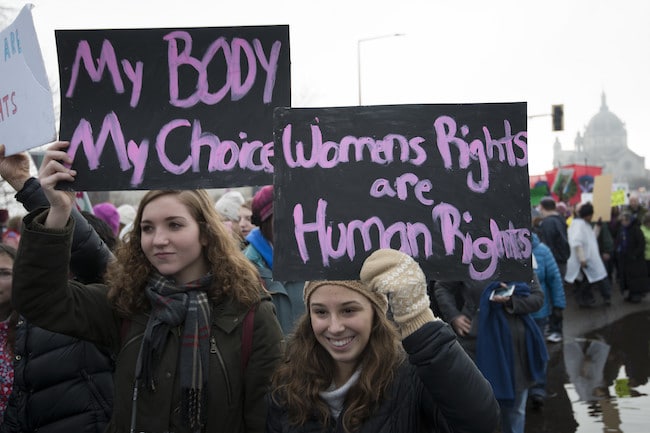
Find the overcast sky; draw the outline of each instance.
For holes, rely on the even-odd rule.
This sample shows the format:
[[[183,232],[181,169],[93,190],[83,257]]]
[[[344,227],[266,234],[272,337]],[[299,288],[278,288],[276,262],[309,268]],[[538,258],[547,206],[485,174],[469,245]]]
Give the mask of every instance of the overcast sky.
[[[54,29],[65,29],[230,26],[289,24],[292,68],[292,106],[311,107],[357,105],[359,101],[359,58],[361,62],[361,99],[363,104],[528,102],[529,115],[548,114],[553,104],[564,104],[565,132],[552,133],[550,116],[529,119],[529,169],[531,174],[540,174],[552,167],[552,144],[558,137],[564,149],[572,149],[575,136],[600,109],[602,91],[606,93],[609,109],[627,124],[629,149],[650,159],[648,140],[643,134],[650,115],[650,2],[643,0],[552,0],[538,1],[516,0],[333,0],[315,2],[307,0],[208,0],[106,1],[84,0],[34,0],[33,16],[48,71],[55,78],[57,73]],[[14,0],[3,0],[3,4],[25,4]]]

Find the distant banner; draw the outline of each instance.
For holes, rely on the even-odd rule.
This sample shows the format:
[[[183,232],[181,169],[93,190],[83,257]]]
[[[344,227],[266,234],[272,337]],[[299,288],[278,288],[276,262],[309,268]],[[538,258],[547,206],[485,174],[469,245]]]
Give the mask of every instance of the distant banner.
[[[55,120],[51,90],[33,22],[31,11],[33,5],[27,4],[22,9],[14,22],[0,33],[0,41],[2,41],[2,58],[0,62],[0,144],[5,144],[7,156],[54,141],[56,137]]]
[[[410,105],[301,109],[277,109],[275,115],[274,277],[282,280],[339,279],[358,278],[362,262],[374,250],[385,247],[399,249],[413,256],[432,280],[527,280],[531,279],[530,200],[525,103],[501,104]]]
[[[290,106],[290,59],[288,26],[210,28],[96,30],[64,30],[56,32],[61,86],[61,119],[60,138],[71,142],[69,152],[74,158],[73,167],[79,172],[72,188],[87,191],[175,188],[183,189],[272,184],[273,128],[273,108]]]

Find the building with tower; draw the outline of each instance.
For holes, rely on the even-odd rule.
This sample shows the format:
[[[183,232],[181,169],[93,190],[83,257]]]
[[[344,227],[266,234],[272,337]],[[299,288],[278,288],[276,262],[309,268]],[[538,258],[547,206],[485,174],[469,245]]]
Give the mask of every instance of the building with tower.
[[[604,174],[611,174],[615,182],[641,186],[650,182],[650,170],[645,169],[645,157],[638,155],[628,148],[626,127],[623,121],[611,111],[607,105],[604,91],[601,98],[601,106],[599,112],[593,116],[587,125],[583,134],[577,133],[574,143],[574,150],[563,150],[560,142],[556,139],[553,149],[553,163],[554,167],[576,164],[600,166]]]

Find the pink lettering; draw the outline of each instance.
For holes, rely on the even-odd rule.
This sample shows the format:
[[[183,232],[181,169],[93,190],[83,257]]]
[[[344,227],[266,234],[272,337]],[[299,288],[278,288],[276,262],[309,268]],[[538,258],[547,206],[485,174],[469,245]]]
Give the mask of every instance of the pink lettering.
[[[104,40],[97,66],[96,67],[88,40],[81,40],[78,45],[72,71],[70,82],[65,97],[70,98],[73,96],[79,75],[80,63],[83,62],[86,71],[93,82],[100,82],[107,67],[116,92],[120,94],[124,93],[125,89],[120,72],[115,51],[110,41]],[[131,107],[135,107],[138,102],[142,88],[143,66],[142,62],[137,62],[135,68],[126,60],[122,60],[122,65],[125,69],[125,73],[132,83],[133,87],[130,103]]]
[[[113,111],[105,116],[96,143],[93,137],[92,125],[85,119],[81,119],[71,138],[68,154],[74,159],[81,143],[88,162],[88,166],[90,170],[96,170],[99,166],[99,161],[104,149],[104,147],[109,135],[113,141],[120,165],[121,171],[126,171],[131,168],[130,160],[134,165],[134,175],[132,178],[132,184],[136,185],[141,182],[148,149],[148,140],[143,140],[139,148],[135,141],[130,140],[128,144],[128,152],[120,123],[116,114]],[[131,160],[129,156],[135,157]]]
[[[292,168],[300,167],[311,168],[317,165],[322,168],[332,168],[341,163],[350,162],[350,150],[353,146],[355,150],[353,161],[364,161],[364,151],[367,150],[371,161],[378,164],[387,164],[394,161],[394,143],[397,142],[397,146],[400,153],[400,160],[418,166],[426,162],[426,153],[420,145],[425,140],[421,137],[416,137],[409,140],[398,134],[388,134],[381,140],[376,141],[369,137],[363,137],[345,136],[340,140],[340,144],[334,141],[323,142],[322,132],[319,125],[310,125],[311,135],[311,154],[307,158],[304,141],[298,140],[294,141],[292,134],[293,129],[291,124],[287,124],[283,130],[282,143],[285,160],[288,166]],[[415,151],[415,158],[410,157],[411,151]]]
[[[168,64],[170,81],[169,85],[170,103],[175,106],[186,108],[191,107],[200,102],[209,105],[214,105],[218,103],[229,94],[232,101],[240,100],[248,94],[257,79],[257,61],[266,73],[263,100],[264,104],[270,104],[272,97],[281,46],[281,42],[275,41],[267,57],[259,40],[255,39],[252,45],[246,40],[241,38],[234,38],[230,43],[223,37],[216,39],[208,48],[200,60],[192,56],[192,37],[187,31],[172,31],[163,38],[168,42]],[[220,51],[223,55],[223,61],[226,68],[225,81],[217,91],[211,93],[208,70],[215,56]],[[186,97],[180,97],[179,92],[179,69],[183,66],[189,66],[194,70],[196,78],[196,85],[194,93]],[[242,59],[246,59],[247,75],[243,77]],[[178,40],[182,41],[183,50],[179,52]]]

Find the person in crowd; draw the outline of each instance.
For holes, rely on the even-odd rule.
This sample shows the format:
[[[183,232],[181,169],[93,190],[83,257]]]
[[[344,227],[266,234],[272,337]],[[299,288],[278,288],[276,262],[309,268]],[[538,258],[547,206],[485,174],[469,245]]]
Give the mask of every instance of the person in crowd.
[[[13,353],[14,384],[3,422],[0,426],[0,433],[22,433],[45,431],[52,433],[75,431],[103,431],[108,423],[113,404],[113,371],[115,354],[93,343],[48,331],[33,324],[23,317],[19,317],[14,330]],[[86,282],[99,281],[112,254],[108,249],[109,239],[104,242],[75,208],[72,215],[75,225],[69,274]],[[17,191],[16,198],[28,211],[48,203],[38,181],[30,176],[29,157],[26,153],[19,153],[5,158],[3,147],[0,151],[0,175]],[[99,227],[103,226],[107,236],[113,236],[111,229],[101,220],[90,214]]]
[[[14,262],[16,251],[12,246],[4,244],[0,244],[0,423],[4,418],[10,396],[12,392],[15,375],[13,365],[15,337],[15,330],[18,319],[18,315],[15,311],[11,303],[13,262]]]
[[[305,284],[303,297],[308,311],[300,318],[294,334],[289,337],[285,358],[273,376],[267,429],[268,433],[293,432],[436,432],[451,431],[494,432],[498,424],[498,405],[489,384],[457,342],[453,332],[446,323],[436,318],[429,307],[425,276],[417,263],[410,256],[395,250],[381,249],[374,252],[365,260],[358,280],[310,281]],[[386,318],[390,307],[393,322]]]
[[[115,236],[111,227],[102,219],[91,213],[87,211],[82,210],[81,213],[83,216],[93,228],[101,238],[108,248],[113,252],[117,248],[118,237]]]
[[[649,283],[648,276],[648,270],[646,265],[645,256],[646,245],[645,238],[640,226],[640,222],[636,220],[631,212],[624,210],[620,216],[621,225],[615,242],[616,258],[618,269],[618,283],[626,301],[633,303],[639,303],[649,288],[645,286]]]
[[[642,221],[644,217],[647,213],[647,208],[640,202],[640,198],[637,194],[633,193],[634,194],[630,194],[628,205],[622,210],[627,211],[631,214],[633,218],[640,222]]]
[[[241,236],[241,233],[239,229],[239,209],[245,201],[243,195],[238,191],[227,191],[215,202],[215,208],[220,216],[225,225],[239,236]]]
[[[552,343],[560,343],[563,339],[563,312],[566,307],[566,300],[562,277],[550,249],[540,241],[536,233],[532,233],[533,257],[533,267],[538,279],[544,295],[544,303],[540,309],[531,313],[531,317],[535,320],[542,334],[546,334],[546,340]],[[546,398],[546,379],[532,386],[529,390],[529,399],[535,409],[543,406]]]
[[[551,197],[545,197],[540,202],[539,208],[542,218],[537,231],[541,241],[550,248],[562,276],[566,275],[566,268],[570,253],[570,249],[568,239],[566,217],[558,213],[555,200]]]
[[[603,263],[598,246],[597,237],[598,224],[592,227],[591,222],[594,213],[593,204],[587,202],[578,207],[576,216],[569,227],[568,231],[571,248],[571,254],[567,265],[566,282],[575,285],[577,302],[580,307],[592,307],[596,301],[592,292],[593,286],[597,287],[606,306],[611,305],[611,284],[607,276],[607,272]]]
[[[249,244],[244,250],[244,254],[256,267],[267,289],[271,294],[278,318],[284,334],[289,334],[293,329],[295,323],[304,312],[305,308],[302,298],[303,281],[280,281],[273,279],[273,196],[274,190],[272,185],[268,185],[261,188],[254,196],[252,202],[252,221],[257,227],[252,230],[246,238]]]
[[[93,206],[93,214],[107,223],[115,236],[119,236],[120,222],[120,216],[116,207],[112,203],[108,202],[104,202]]]
[[[647,274],[650,278],[650,214],[646,214],[643,219],[641,227],[642,232],[644,236],[645,244],[644,258],[646,263],[646,267],[648,274]]]
[[[593,222],[592,220],[592,225],[596,233],[599,252],[604,265],[607,272],[607,276],[611,284],[613,280],[615,264],[614,238],[611,233],[610,224],[601,221]]]
[[[134,221],[134,229],[116,251],[116,260],[110,262],[104,284],[87,285],[67,280],[72,222],[69,214],[74,205],[74,195],[54,188],[59,181],[73,181],[76,173],[70,166],[73,159],[64,151],[70,143],[58,141],[47,150],[38,177],[50,205],[49,209],[32,212],[24,218],[24,234],[15,264],[13,299],[16,309],[38,325],[50,330],[105,345],[118,354],[114,372],[115,394],[113,413],[106,432],[159,432],[264,431],[267,411],[265,392],[272,372],[281,355],[283,335],[274,315],[272,304],[264,293],[254,268],[232,241],[216,212],[209,196],[205,190],[177,190],[149,191],[143,198]],[[250,340],[244,338],[246,329],[253,334]]]
[[[239,228],[243,237],[245,239],[256,226],[252,222],[252,198],[247,200],[240,206],[239,211]]]
[[[19,244],[21,233],[22,215],[15,215],[10,217],[7,221],[6,228],[2,235],[2,243],[12,246],[13,248],[17,248]]]
[[[435,295],[444,320],[450,324],[456,333],[462,346],[475,361],[480,370],[490,382],[501,409],[501,422],[500,427],[502,433],[524,433],[527,397],[529,388],[536,383],[543,383],[548,356],[542,334],[529,314],[542,308],[544,296],[537,277],[533,272],[531,282],[469,281],[437,281],[435,287]],[[496,289],[512,286],[514,290],[511,295],[499,295],[491,296]],[[463,300],[462,307],[457,304],[459,293]]]
[[[136,211],[135,207],[129,204],[121,204],[117,209],[119,216],[119,220],[118,239],[123,239],[126,233],[133,228],[133,221],[135,217]]]

